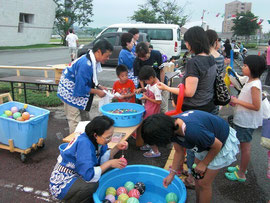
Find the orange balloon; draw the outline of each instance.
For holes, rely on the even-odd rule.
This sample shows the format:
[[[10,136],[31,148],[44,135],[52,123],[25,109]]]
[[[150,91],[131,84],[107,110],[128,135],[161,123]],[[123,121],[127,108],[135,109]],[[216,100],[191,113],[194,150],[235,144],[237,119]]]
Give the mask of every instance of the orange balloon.
[[[15,120],[20,121],[24,121],[23,117],[19,117]]]
[[[28,120],[30,118],[30,114],[28,112],[24,112],[22,115],[22,117],[24,120]]]

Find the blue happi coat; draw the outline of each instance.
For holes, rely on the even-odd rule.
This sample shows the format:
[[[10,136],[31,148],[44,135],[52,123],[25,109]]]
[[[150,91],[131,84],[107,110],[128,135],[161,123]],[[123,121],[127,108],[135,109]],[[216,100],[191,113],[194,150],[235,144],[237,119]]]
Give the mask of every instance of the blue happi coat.
[[[80,135],[75,137],[63,151],[61,151],[59,156],[57,160],[57,163],[51,175],[49,188],[51,193],[55,198],[59,199],[63,199],[67,193],[74,182],[80,177],[88,182],[98,182],[100,178],[102,172],[100,166],[105,162],[109,160],[110,155],[110,151],[107,145],[99,145],[98,150],[96,150],[94,145],[85,133],[83,133]],[[69,170],[61,170],[58,168],[64,168]]]
[[[75,61],[72,65],[67,67],[63,72],[58,86],[57,96],[63,101],[66,103],[79,109],[86,110],[87,104],[90,98],[90,91],[93,86],[93,69],[91,61],[84,55]]]

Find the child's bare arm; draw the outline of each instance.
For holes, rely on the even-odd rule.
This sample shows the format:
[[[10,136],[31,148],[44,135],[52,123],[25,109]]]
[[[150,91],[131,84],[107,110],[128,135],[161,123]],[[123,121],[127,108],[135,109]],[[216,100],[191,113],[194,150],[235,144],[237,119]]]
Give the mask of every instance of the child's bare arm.
[[[140,98],[140,100],[147,100],[156,104],[161,104],[162,101],[161,100],[157,100],[147,97],[144,93],[143,97]]]
[[[129,98],[135,96],[135,93],[131,93],[129,94],[121,95],[122,98]]]
[[[252,103],[250,103],[240,100],[236,98],[232,98],[231,101],[236,104],[240,105],[246,108],[251,110],[258,111],[260,109],[261,103],[261,92],[258,88],[254,87],[252,87],[251,90],[252,99]]]

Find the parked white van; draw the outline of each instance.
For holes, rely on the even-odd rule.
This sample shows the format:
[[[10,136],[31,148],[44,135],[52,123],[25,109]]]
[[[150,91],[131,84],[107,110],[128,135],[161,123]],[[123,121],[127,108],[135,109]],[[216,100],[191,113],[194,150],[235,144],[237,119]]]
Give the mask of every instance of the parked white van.
[[[166,54],[168,58],[168,59],[173,56],[179,57],[180,56],[181,48],[180,29],[179,25],[173,24],[146,24],[140,23],[142,24],[115,24],[111,25],[103,30],[102,32],[97,35],[97,37],[104,33],[113,32],[127,32],[132,28],[136,28],[142,33],[147,33],[151,41],[150,42],[153,47],[155,50],[159,50],[162,54]]]

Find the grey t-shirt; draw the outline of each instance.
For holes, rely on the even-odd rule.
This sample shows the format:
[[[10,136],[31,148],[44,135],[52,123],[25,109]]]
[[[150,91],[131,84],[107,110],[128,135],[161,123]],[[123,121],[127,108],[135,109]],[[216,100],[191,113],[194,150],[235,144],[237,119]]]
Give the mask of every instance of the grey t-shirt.
[[[184,76],[184,82],[185,84],[185,79],[190,76],[198,78],[198,83],[196,91],[193,97],[185,97],[184,100],[184,105],[192,106],[196,107],[198,106],[202,106],[208,104],[212,99],[213,101],[214,93],[214,84],[217,72],[217,66],[215,61],[213,57],[211,56],[204,56],[196,55],[195,57],[188,61],[187,65],[186,66],[186,72]]]

